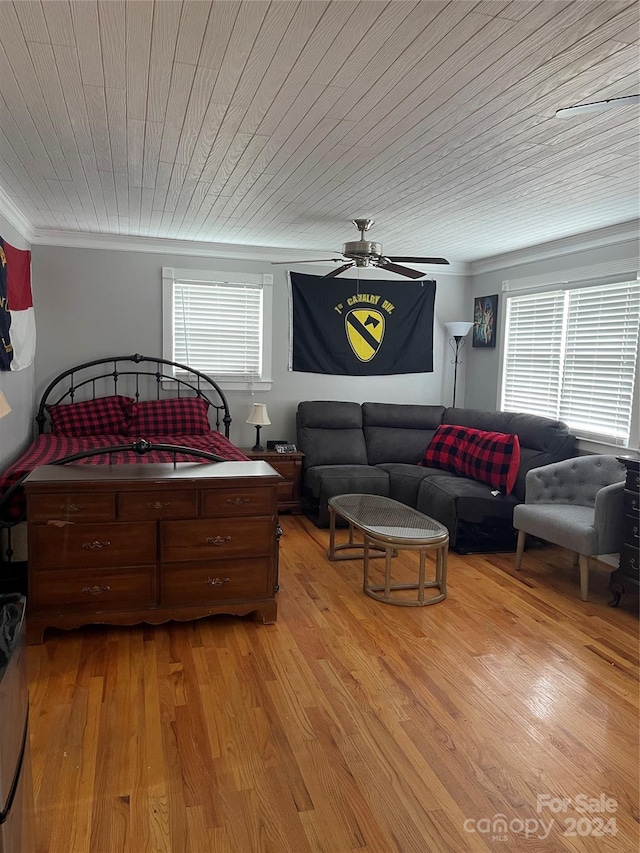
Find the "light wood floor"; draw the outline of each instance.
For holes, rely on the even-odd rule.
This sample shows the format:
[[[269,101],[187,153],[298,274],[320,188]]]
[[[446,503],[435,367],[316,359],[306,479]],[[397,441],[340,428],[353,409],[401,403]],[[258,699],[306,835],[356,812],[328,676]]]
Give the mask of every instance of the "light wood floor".
[[[552,548],[526,551],[522,573],[513,572],[514,554],[449,557],[449,597],[431,608],[400,608],[377,602],[362,594],[360,562],[328,563],[325,553],[329,535],[301,517],[283,517],[278,623],[270,627],[227,616],[157,627],[87,628],[67,633],[49,631],[43,645],[29,647],[32,749],[39,853],[210,853],[425,853],[443,851],[637,851],[638,841],[638,641],[637,596],[626,595],[619,609],[608,608],[607,574],[593,571],[591,602],[580,602],[577,570],[567,552]],[[565,811],[537,810],[537,798],[571,798]],[[599,808],[607,796],[611,812],[577,812],[584,796]],[[407,554],[393,562],[399,574],[415,565],[418,556]]]

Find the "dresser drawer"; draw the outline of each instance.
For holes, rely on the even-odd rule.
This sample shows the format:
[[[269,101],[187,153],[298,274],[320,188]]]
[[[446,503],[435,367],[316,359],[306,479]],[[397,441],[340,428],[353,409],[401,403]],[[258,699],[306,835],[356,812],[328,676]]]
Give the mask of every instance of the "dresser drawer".
[[[31,498],[29,504],[29,519],[31,523],[45,523],[50,520],[60,520],[77,522],[88,521],[109,521],[115,519],[115,495],[111,493],[85,493],[57,493],[36,495]]]
[[[37,573],[30,580],[30,604],[40,608],[53,609],[69,605],[80,606],[83,611],[94,613],[112,610],[147,608],[154,605],[156,597],[155,584],[155,566],[147,566],[113,570],[102,570],[68,569]]]
[[[165,562],[177,562],[197,560],[221,560],[231,557],[243,557],[266,556],[273,547],[275,532],[275,521],[270,517],[260,517],[248,519],[233,518],[225,519],[201,519],[190,521],[165,521],[160,523],[160,548],[161,560]]]
[[[32,527],[32,534],[29,541],[29,562],[32,568],[41,569],[68,568],[95,568],[115,566],[131,566],[154,563],[156,559],[156,522],[138,522],[134,523],[66,524],[59,527],[52,524]]]
[[[268,462],[281,476],[292,480],[296,475],[301,463],[290,459],[277,459],[272,456],[268,458]]]
[[[161,603],[167,605],[200,604],[215,602],[269,597],[274,592],[268,588],[269,568],[269,558],[246,559],[244,560],[221,560],[212,565],[207,562],[188,562],[176,564],[166,564],[161,567]]]
[[[625,486],[627,490],[637,493],[640,492],[640,472],[637,467],[637,462],[635,467],[627,466],[627,472]]]
[[[637,579],[640,577],[640,553],[637,547],[632,547],[625,545],[620,555],[620,562],[619,567],[626,576]]]
[[[633,493],[626,490],[624,491],[623,500],[625,515],[629,516],[637,521],[640,517],[639,513],[640,507],[640,497],[637,493]]]
[[[248,487],[244,489],[237,488],[218,490],[203,490],[201,494],[201,515],[207,517],[213,517],[217,518],[234,516],[249,515],[274,514],[276,510],[275,495],[274,497],[275,488]]]
[[[127,492],[119,493],[117,501],[118,518],[124,520],[150,520],[168,518],[189,518],[197,515],[197,492],[193,490],[173,490],[162,493],[157,491]]]
[[[278,484],[277,491],[278,497],[278,501],[281,502],[293,501],[295,497],[295,488],[294,483],[290,482],[283,482]]]

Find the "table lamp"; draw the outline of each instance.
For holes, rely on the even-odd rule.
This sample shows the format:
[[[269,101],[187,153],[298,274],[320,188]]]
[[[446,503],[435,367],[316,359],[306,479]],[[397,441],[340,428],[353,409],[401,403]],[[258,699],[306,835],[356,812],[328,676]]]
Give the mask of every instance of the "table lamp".
[[[246,423],[255,425],[256,429],[256,443],[252,450],[255,451],[262,451],[263,449],[260,443],[260,431],[262,426],[272,424],[268,416],[266,404],[262,403],[254,403]]]

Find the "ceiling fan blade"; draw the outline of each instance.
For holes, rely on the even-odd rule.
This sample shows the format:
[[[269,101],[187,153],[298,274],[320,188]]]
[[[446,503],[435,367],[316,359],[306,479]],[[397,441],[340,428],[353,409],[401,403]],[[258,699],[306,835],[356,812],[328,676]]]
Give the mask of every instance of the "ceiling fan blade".
[[[352,263],[348,263],[325,275],[322,277],[335,277],[339,275],[343,272],[355,265]]]
[[[377,264],[377,268],[393,272],[403,276],[415,279],[424,277],[427,273],[411,269],[410,268],[398,265],[386,260]]]
[[[342,258],[333,258],[329,259],[317,259],[297,260],[277,262],[271,262],[272,265],[287,265],[308,263],[321,262],[325,263],[328,262],[338,263],[344,259]]]
[[[592,112],[596,112],[619,106],[630,106],[640,102],[640,94],[634,94],[595,102],[585,103],[558,109],[555,114],[555,118],[565,118]]]
[[[449,265],[449,262],[443,258],[420,257],[398,256],[388,256],[388,260],[395,262],[407,262],[431,264],[444,264]]]

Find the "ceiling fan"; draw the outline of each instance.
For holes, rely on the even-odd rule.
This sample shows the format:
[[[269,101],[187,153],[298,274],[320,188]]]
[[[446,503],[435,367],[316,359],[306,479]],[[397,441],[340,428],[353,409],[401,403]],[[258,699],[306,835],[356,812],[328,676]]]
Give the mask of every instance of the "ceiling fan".
[[[631,106],[640,102],[640,94],[636,94],[612,98],[605,100],[585,103],[558,109],[555,114],[555,118],[567,118],[586,113],[604,111],[614,107]]]
[[[360,268],[375,267],[407,277],[415,279],[423,277],[426,273],[400,265],[395,262],[409,262],[427,264],[450,264],[445,258],[397,256],[387,256],[383,254],[383,248],[381,243],[365,240],[365,234],[376,222],[371,219],[352,219],[353,223],[360,232],[360,240],[343,243],[342,253],[343,258],[319,259],[283,262],[271,262],[275,264],[284,264],[322,262],[331,261],[337,263],[347,258],[347,263],[328,273],[324,277],[335,277],[354,266]]]

